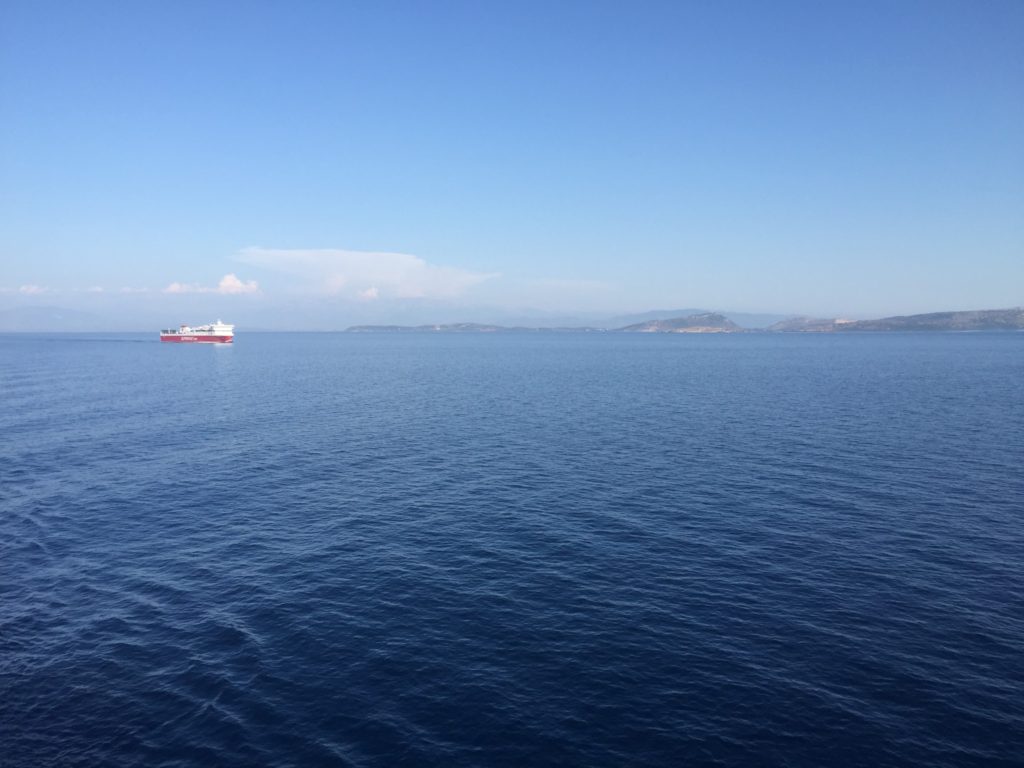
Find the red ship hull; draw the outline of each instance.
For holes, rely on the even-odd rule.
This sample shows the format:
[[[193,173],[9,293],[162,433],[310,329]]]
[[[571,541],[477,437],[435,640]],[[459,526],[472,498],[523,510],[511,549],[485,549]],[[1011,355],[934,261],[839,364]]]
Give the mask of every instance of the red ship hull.
[[[161,335],[159,339],[163,342],[182,343],[233,343],[233,336],[197,335]]]

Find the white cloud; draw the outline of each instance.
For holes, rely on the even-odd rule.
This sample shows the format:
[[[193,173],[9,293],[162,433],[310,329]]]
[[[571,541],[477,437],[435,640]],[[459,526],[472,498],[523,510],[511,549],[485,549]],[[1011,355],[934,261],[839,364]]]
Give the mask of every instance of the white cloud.
[[[233,273],[229,273],[220,280],[217,287],[216,292],[222,294],[244,294],[257,293],[259,289],[258,283],[254,280],[246,282],[242,281]]]
[[[222,278],[216,287],[209,287],[196,284],[190,284],[174,282],[167,286],[163,292],[169,294],[204,293],[215,293],[224,295],[237,294],[252,294],[260,292],[257,281],[242,281],[233,273],[229,273]]]
[[[203,288],[201,286],[193,284],[185,284],[177,282],[173,282],[165,288],[163,292],[169,294],[190,293],[203,292]]]
[[[36,285],[21,285],[18,290],[21,294],[30,295],[37,295],[45,293],[49,291],[48,288]]]
[[[497,275],[431,264],[416,256],[398,253],[351,251],[336,249],[296,249],[288,250],[249,248],[238,253],[237,259],[244,263],[277,271],[297,277],[307,286],[324,293],[368,300],[379,298],[448,298],[460,295],[472,287]]]

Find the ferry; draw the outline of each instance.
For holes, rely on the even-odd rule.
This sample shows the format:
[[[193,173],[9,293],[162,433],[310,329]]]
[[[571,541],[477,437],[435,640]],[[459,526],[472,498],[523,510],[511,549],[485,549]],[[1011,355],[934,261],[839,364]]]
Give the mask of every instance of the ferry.
[[[160,331],[160,342],[189,343],[213,343],[228,344],[233,343],[233,333],[234,325],[222,323],[218,318],[217,322],[194,327],[182,325],[177,329],[166,329]]]

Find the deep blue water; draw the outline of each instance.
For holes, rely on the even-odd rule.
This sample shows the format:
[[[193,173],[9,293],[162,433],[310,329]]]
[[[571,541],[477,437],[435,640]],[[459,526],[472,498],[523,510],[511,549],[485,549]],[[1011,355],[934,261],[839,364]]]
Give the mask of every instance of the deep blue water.
[[[0,764],[7,766],[357,766],[1020,765],[1024,753],[1024,334],[902,334],[738,336],[242,334],[233,347],[160,345],[151,335],[0,336]]]

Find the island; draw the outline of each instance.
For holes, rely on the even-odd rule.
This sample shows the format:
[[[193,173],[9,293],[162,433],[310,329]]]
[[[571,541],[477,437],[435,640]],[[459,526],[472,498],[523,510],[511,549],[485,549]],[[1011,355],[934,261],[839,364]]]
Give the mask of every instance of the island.
[[[660,320],[652,320],[623,327],[617,330],[621,332],[638,333],[724,333],[749,332],[749,329],[744,329],[720,313],[704,313],[685,317]]]
[[[878,319],[854,321],[839,318],[829,319],[798,317],[776,323],[765,329],[771,332],[839,332],[862,331],[973,331],[996,330],[1024,330],[1024,308],[999,310],[953,311],[889,317]]]
[[[655,319],[616,328],[582,327],[534,327],[468,323],[456,323],[412,326],[390,325],[359,325],[348,328],[346,332],[359,333],[399,332],[404,333],[594,333],[656,333],[660,334],[735,333],[821,333],[907,331],[1024,331],[1024,307],[1008,309],[941,312],[863,320],[795,316],[763,328],[743,328],[721,313],[710,312],[665,319]]]

